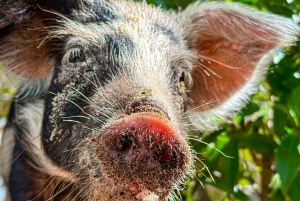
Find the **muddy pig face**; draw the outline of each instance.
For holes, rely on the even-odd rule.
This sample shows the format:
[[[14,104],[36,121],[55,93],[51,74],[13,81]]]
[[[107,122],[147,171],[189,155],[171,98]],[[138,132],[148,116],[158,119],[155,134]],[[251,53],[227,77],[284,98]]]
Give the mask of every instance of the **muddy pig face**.
[[[196,3],[181,13],[168,12],[143,4],[124,1],[76,1],[38,2],[41,7],[36,6],[35,1],[25,6],[30,10],[21,23],[17,22],[4,27],[0,47],[0,60],[7,69],[18,78],[19,88],[16,98],[17,115],[13,124],[17,125],[23,136],[21,142],[31,159],[31,164],[38,170],[51,176],[55,176],[66,185],[70,183],[74,185],[72,193],[76,191],[74,198],[90,200],[155,200],[172,199],[174,191],[180,188],[185,178],[192,172],[193,156],[187,141],[187,121],[192,122],[199,130],[212,130],[217,128],[221,121],[215,121],[216,117],[226,120],[234,111],[238,111],[255,91],[266,71],[268,65],[272,58],[271,50],[293,43],[299,31],[298,27],[290,20],[269,14],[263,14],[236,4],[228,5],[221,3]],[[49,17],[57,19],[46,21]]]
[[[129,5],[124,14],[120,11],[109,14],[111,20],[105,23],[94,19],[88,19],[93,22],[82,25],[77,22],[64,22],[66,27],[56,32],[65,42],[63,54],[53,74],[53,78],[49,89],[51,93],[46,95],[45,110],[45,120],[43,125],[44,137],[44,145],[48,155],[58,164],[79,179],[84,178],[82,182],[89,185],[88,189],[97,189],[92,194],[108,194],[109,199],[116,199],[133,200],[153,194],[152,196],[163,198],[167,197],[172,189],[184,178],[191,166],[191,156],[189,146],[184,139],[186,134],[183,119],[185,91],[184,74],[190,66],[189,62],[182,59],[185,55],[183,43],[166,24],[158,24],[159,18],[169,18],[163,13],[156,13],[155,17],[145,5]],[[151,15],[146,18],[145,14],[136,12],[139,8]],[[122,3],[117,8],[126,6]],[[128,16],[128,11],[132,16]]]

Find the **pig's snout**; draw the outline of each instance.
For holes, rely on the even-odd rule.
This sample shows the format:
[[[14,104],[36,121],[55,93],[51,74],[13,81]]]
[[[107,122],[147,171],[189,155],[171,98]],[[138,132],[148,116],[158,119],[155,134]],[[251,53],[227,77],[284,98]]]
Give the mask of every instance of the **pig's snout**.
[[[135,114],[118,122],[114,127],[103,136],[100,139],[102,147],[106,148],[112,160],[117,160],[120,158],[128,159],[129,164],[130,163],[137,160],[141,162],[146,158],[148,159],[148,163],[155,162],[163,168],[180,168],[183,163],[182,152],[176,147],[180,146],[178,135],[174,129],[168,125],[166,121],[159,116],[151,114]],[[147,165],[151,167],[151,164]]]
[[[111,124],[105,133],[96,139],[97,145],[97,154],[102,166],[104,174],[122,189],[124,196],[128,196],[138,198],[140,193],[146,191],[153,192],[162,198],[167,196],[175,183],[182,179],[190,165],[190,153],[189,148],[186,142],[180,134],[167,119],[154,113],[145,113],[136,113],[116,121]],[[134,184],[135,188],[126,188]]]

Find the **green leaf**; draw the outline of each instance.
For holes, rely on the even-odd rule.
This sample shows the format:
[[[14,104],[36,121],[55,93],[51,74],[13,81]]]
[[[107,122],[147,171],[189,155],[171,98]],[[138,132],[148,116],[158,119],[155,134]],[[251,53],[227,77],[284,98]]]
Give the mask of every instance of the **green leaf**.
[[[223,190],[227,192],[233,193],[233,191],[236,181],[238,170],[238,163],[239,159],[238,150],[238,142],[233,140],[228,143],[227,144],[223,150],[223,153],[233,158],[229,158],[222,156],[224,155],[219,155],[218,160],[218,165],[219,165],[218,169],[221,173],[221,180],[217,182],[217,186]]]
[[[277,145],[273,140],[273,139],[268,136],[261,135],[255,134],[257,135],[252,135],[244,137],[240,140],[239,147],[242,148],[249,148],[256,151],[258,153],[272,155],[274,154],[274,151],[277,146]]]
[[[273,108],[274,110],[273,127],[275,134],[279,136],[283,136],[285,134],[285,130],[284,129],[287,124],[287,118],[288,116],[283,110],[276,107]]]
[[[277,172],[279,173],[282,184],[282,189],[284,193],[285,194],[291,183],[295,177],[300,164],[300,157],[299,152],[297,148],[299,145],[299,138],[298,136],[296,137],[290,137],[283,141],[281,145],[277,148],[275,156]]]
[[[292,93],[288,99],[288,107],[289,107],[295,112],[298,117],[300,117],[300,86],[296,88],[292,91]]]
[[[245,194],[239,187],[234,187],[234,196],[238,199],[244,201],[249,201],[252,199],[250,198],[246,195]]]
[[[285,200],[284,195],[283,195],[281,190],[280,189],[276,189],[270,196],[270,200],[275,201],[284,201]]]
[[[279,13],[284,16],[289,17],[293,15],[294,14],[293,10],[292,10],[286,6],[284,6],[284,3],[286,3],[286,0],[278,0],[269,2],[271,1],[269,0],[262,0],[263,3],[264,1],[264,6],[266,6],[268,10],[272,10],[273,13]]]
[[[230,140],[230,138],[226,135],[219,135],[217,138],[217,140],[214,145],[216,146],[212,147],[207,147],[207,151],[212,150],[210,156],[207,158],[211,161],[213,160],[220,155],[220,152],[215,149],[217,149],[221,151],[222,151],[225,146],[227,146],[227,144]]]
[[[242,111],[243,114],[246,115],[251,115],[255,112],[259,110],[259,106],[256,104],[252,102],[250,102]]]
[[[289,188],[287,193],[291,201],[299,201],[300,195],[299,184],[300,186],[300,173],[298,170],[298,173],[296,177],[294,179]]]

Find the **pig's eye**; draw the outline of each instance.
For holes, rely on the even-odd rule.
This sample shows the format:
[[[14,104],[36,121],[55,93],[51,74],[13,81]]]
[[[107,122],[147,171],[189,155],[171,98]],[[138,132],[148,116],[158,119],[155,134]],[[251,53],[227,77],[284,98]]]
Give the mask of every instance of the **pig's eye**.
[[[179,76],[179,81],[182,82],[186,81],[185,80],[186,75],[184,74],[186,73],[182,72],[180,78]]]
[[[74,48],[70,50],[69,51],[66,56],[67,56],[68,61],[71,63],[76,63],[85,61],[85,55],[83,51],[79,48]]]

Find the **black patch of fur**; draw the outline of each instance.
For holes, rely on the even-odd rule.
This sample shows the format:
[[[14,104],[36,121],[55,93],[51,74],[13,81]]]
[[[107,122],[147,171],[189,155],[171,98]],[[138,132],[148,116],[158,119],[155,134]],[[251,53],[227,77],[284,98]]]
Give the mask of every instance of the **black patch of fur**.
[[[45,178],[45,175],[37,171],[28,164],[29,158],[25,150],[23,152],[23,148],[20,142],[17,139],[14,149],[14,159],[16,159],[12,165],[9,181],[9,185],[8,185],[12,201],[25,201],[30,200],[34,198],[39,194]]]
[[[175,36],[174,32],[166,27],[167,26],[155,25],[154,26],[157,32],[159,32],[169,37],[171,41],[173,41],[177,43],[179,43],[179,40],[177,36]]]
[[[58,59],[49,90],[49,93],[44,96],[45,104],[45,111],[42,129],[44,146],[47,154],[55,164],[69,172],[76,167],[76,163],[65,162],[77,160],[76,153],[70,154],[70,152],[64,150],[71,150],[86,139],[88,135],[91,131],[80,125],[90,126],[85,118],[74,118],[81,123],[65,121],[66,117],[75,116],[87,116],[82,110],[88,111],[89,103],[84,97],[91,98],[97,90],[92,81],[99,85],[104,86],[108,81],[112,79],[114,73],[117,73],[117,69],[121,68],[120,59],[120,55],[124,52],[131,52],[134,47],[132,40],[128,36],[123,33],[114,33],[116,34],[106,36],[106,43],[101,47],[96,46],[80,47],[87,61],[64,64]],[[99,122],[96,127],[100,127],[103,125]]]
[[[37,8],[36,4],[36,0],[4,0],[0,1],[0,11],[5,17],[0,19],[0,29],[12,23],[21,23],[23,20],[28,19],[34,15],[35,13],[35,9]]]
[[[71,0],[39,0],[38,3],[39,5],[44,6],[48,9],[55,10],[57,12],[64,14],[69,14],[72,10],[72,9],[76,8],[76,4],[74,3],[77,1]]]
[[[114,66],[120,66],[119,59],[120,61],[120,55],[123,51],[130,52],[134,49],[134,46],[132,41],[128,36],[123,33],[115,33],[115,35],[108,36],[104,37],[106,38],[107,46],[107,51],[108,61],[109,65]]]
[[[68,201],[72,200],[77,192],[74,192],[74,186],[70,185],[66,182],[61,181],[56,178],[52,178],[48,175],[37,170],[29,163],[30,159],[26,151],[24,151],[21,143],[17,140],[13,150],[14,154],[14,162],[13,162],[9,179],[8,188],[11,197],[11,201],[29,201],[27,200],[43,201],[48,200],[52,195],[56,195],[53,201],[59,201],[64,200]]]
[[[59,201],[64,200],[69,201],[73,199],[77,195],[77,191],[74,192],[74,188],[76,188],[72,183],[72,185],[65,181],[63,181],[59,178],[52,177],[42,172],[38,168],[45,168],[38,165],[30,156],[30,150],[25,150],[25,144],[30,148],[30,144],[32,142],[28,139],[29,131],[27,130],[28,126],[26,119],[18,119],[18,115],[21,113],[16,113],[22,108],[27,107],[27,103],[21,103],[13,102],[10,113],[8,119],[7,127],[13,128],[15,132],[15,145],[13,151],[13,162],[11,167],[11,171],[9,177],[9,181],[7,185],[12,201],[25,201],[29,200],[42,201],[48,200],[52,195],[56,195],[53,201]]]
[[[93,0],[95,1],[91,4],[90,2],[89,4],[85,2],[85,6],[87,7],[89,11],[91,10],[95,13],[97,17],[96,16],[96,21],[101,21],[105,23],[114,19],[116,19],[116,15],[114,14],[110,8],[104,6],[102,2],[101,1]]]

